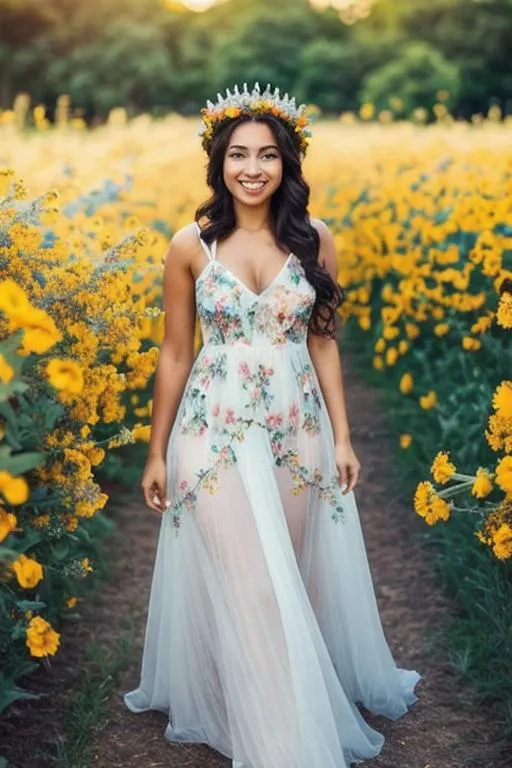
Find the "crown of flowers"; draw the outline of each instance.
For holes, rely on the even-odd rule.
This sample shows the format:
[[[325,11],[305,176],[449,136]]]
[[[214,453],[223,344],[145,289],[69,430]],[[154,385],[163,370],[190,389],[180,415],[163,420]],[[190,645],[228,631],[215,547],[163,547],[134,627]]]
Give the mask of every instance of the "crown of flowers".
[[[203,149],[209,154],[212,140],[215,130],[221,122],[227,119],[235,119],[241,115],[258,116],[266,114],[270,114],[282,120],[293,132],[298,142],[300,152],[305,156],[311,134],[309,127],[310,121],[306,113],[306,104],[296,106],[295,97],[289,98],[288,92],[281,98],[277,87],[272,93],[270,83],[262,93],[257,82],[252,91],[248,91],[246,82],[244,83],[243,92],[239,91],[238,85],[234,86],[233,93],[227,88],[225,98],[217,92],[217,103],[207,100],[207,105],[201,109],[203,119],[199,135],[201,136]]]

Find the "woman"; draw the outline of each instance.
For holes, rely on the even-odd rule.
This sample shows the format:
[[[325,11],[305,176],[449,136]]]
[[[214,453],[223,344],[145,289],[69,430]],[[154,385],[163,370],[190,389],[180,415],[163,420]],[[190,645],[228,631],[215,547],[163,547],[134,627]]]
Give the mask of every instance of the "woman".
[[[335,328],[336,309],[341,300],[332,234],[322,221],[308,218],[309,188],[300,171],[309,136],[304,106],[256,84],[252,92],[237,90],[204,109],[202,143],[208,155],[207,181],[214,195],[197,210],[195,222],[174,234],[166,257],[164,277],[165,334],[156,371],[149,453],[141,484],[149,507],[162,513],[139,688],[124,695],[126,704],[134,713],[156,708],[170,715],[165,737],[172,741],[204,742],[233,760],[233,768],[341,768],[378,754],[385,739],[365,722],[355,704],[391,718],[399,718],[416,699],[414,688],[420,675],[396,667],[382,631],[354,497],[360,466],[350,441]],[[193,361],[194,322],[197,309],[204,344]]]

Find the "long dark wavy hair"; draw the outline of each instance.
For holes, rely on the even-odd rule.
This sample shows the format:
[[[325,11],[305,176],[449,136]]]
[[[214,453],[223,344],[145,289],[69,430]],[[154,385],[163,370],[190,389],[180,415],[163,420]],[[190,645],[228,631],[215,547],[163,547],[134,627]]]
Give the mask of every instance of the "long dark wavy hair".
[[[224,240],[235,228],[236,222],[233,198],[223,181],[223,162],[232,132],[243,122],[250,120],[267,123],[272,131],[281,153],[283,165],[282,182],[271,198],[271,227],[276,241],[298,257],[304,269],[306,277],[315,290],[316,296],[308,328],[314,333],[333,338],[335,334],[337,310],[344,298],[344,290],[318,262],[319,246],[319,233],[310,222],[308,211],[310,189],[302,174],[300,151],[291,131],[277,118],[271,115],[252,116],[244,115],[237,118],[225,120],[219,124],[212,139],[207,162],[207,182],[214,194],[196,209],[195,218],[197,224],[205,216],[209,221],[202,231],[202,238],[210,246],[215,239]]]

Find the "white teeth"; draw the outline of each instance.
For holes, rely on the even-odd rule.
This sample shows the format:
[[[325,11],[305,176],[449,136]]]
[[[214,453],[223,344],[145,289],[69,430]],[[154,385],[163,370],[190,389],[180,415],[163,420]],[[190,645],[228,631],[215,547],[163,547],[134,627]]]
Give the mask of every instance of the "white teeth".
[[[246,187],[245,188],[253,190],[258,189],[264,186],[265,182],[240,182],[242,186]]]

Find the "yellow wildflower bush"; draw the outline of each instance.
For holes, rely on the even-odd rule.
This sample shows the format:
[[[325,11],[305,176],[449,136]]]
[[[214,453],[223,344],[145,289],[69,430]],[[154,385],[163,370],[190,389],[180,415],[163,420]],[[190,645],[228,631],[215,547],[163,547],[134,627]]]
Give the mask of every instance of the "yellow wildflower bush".
[[[140,403],[148,413],[146,389],[156,366],[158,348],[154,344],[161,312],[153,306],[163,258],[151,249],[159,240],[138,225],[136,232],[122,231],[122,226],[108,228],[100,214],[95,222],[88,201],[65,194],[57,219],[47,214],[56,211],[56,195],[43,193],[34,200],[28,200],[25,186],[13,173],[2,171],[0,177],[5,181],[0,209],[0,333],[0,662],[9,682],[0,692],[0,711],[24,692],[14,686],[15,679],[35,668],[32,662],[23,660],[21,648],[35,660],[47,660],[58,651],[60,636],[56,628],[76,605],[69,599],[89,589],[83,581],[95,570],[89,558],[97,558],[97,539],[110,527],[97,515],[109,499],[96,473],[109,463],[113,449],[145,438],[148,426],[141,423],[129,399],[132,392],[140,392]],[[109,206],[98,200],[98,210]]]

